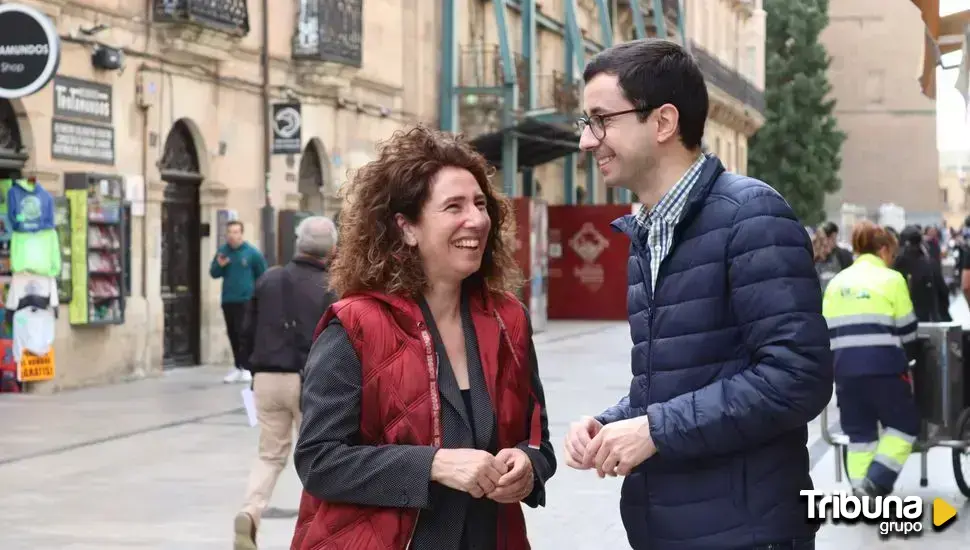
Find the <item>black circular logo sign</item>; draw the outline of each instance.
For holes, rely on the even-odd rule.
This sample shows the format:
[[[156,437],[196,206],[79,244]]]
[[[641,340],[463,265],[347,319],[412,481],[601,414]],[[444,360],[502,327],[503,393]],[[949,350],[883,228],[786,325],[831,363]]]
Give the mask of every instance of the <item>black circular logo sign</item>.
[[[33,94],[45,86],[52,78],[57,70],[60,54],[60,42],[53,22],[44,14],[31,7],[13,4],[1,4],[0,9],[0,98],[13,99]]]

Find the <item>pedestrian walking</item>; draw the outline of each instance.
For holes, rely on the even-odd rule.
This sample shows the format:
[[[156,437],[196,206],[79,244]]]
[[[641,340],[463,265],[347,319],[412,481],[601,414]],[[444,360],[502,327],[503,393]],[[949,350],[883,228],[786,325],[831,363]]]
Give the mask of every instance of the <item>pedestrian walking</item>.
[[[824,313],[829,327],[834,358],[835,382],[841,427],[850,440],[846,463],[847,474],[855,492],[861,496],[885,496],[891,493],[897,477],[910,454],[920,428],[920,416],[913,394],[908,365],[919,354],[916,341],[918,321],[914,311],[907,282],[901,274],[889,267],[897,250],[897,241],[887,230],[868,221],[861,221],[853,229],[853,249],[860,254],[854,265],[835,276],[824,296]],[[919,250],[920,230],[912,226],[909,231],[917,237],[915,245]],[[880,437],[880,424],[885,429]]]
[[[568,466],[608,476],[624,475],[620,511],[630,545],[636,550],[696,550],[784,548],[813,549],[817,526],[805,521],[805,503],[799,491],[812,488],[806,426],[829,402],[832,392],[831,352],[809,237],[783,198],[763,181],[727,172],[717,156],[702,153],[702,140],[710,102],[704,78],[692,56],[674,42],[656,39],[627,42],[602,51],[585,67],[584,109],[580,147],[594,156],[606,185],[635,191],[644,207],[612,223],[630,238],[628,309],[633,345],[631,356],[633,378],[628,394],[598,416],[583,418],[570,427],[565,443]]]
[[[254,247],[244,240],[244,227],[242,221],[230,221],[226,228],[226,243],[220,246],[210,265],[210,276],[214,279],[222,278],[221,305],[233,356],[234,364],[225,377],[223,382],[252,382],[252,376],[247,364],[248,346],[243,333],[245,329],[247,305],[253,295],[256,280],[267,270],[266,262],[262,254]]]
[[[534,507],[545,505],[545,485],[556,469],[530,325],[524,306],[511,294],[522,282],[506,238],[513,222],[510,203],[490,184],[486,161],[460,138],[421,127],[395,134],[378,152],[378,158],[357,171],[341,214],[341,245],[331,269],[331,285],[343,298],[326,312],[307,363],[303,397],[303,422],[294,458],[304,491],[291,548],[297,550],[325,548],[367,550],[529,549],[521,503]]]
[[[943,277],[941,264],[932,258],[932,252],[923,246],[923,238],[918,228],[914,226],[907,226],[900,234],[900,244],[898,253],[892,261],[892,267],[902,274],[907,283],[915,315],[918,322],[952,322],[949,312],[949,290]]]
[[[324,217],[315,216],[304,219],[296,228],[296,255],[287,265],[270,269],[257,280],[247,316],[246,341],[253,343],[249,363],[253,376],[252,385],[259,429],[258,457],[251,471],[243,507],[234,520],[235,541],[234,550],[253,550],[257,548],[256,535],[261,516],[267,507],[278,479],[289,457],[294,433],[298,432],[301,422],[302,373],[312,342],[315,327],[327,309],[337,298],[329,288],[328,265],[337,242],[337,231],[332,221]]]

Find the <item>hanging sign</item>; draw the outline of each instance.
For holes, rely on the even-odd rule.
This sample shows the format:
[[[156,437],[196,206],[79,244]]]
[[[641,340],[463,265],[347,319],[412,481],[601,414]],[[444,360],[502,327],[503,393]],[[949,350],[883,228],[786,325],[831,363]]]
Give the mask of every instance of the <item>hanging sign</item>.
[[[0,98],[13,99],[30,95],[42,89],[53,77],[58,67],[60,56],[60,41],[54,24],[46,15],[31,7],[15,4],[1,4],[0,9]]]
[[[272,126],[273,133],[272,154],[300,154],[302,150],[302,137],[301,133],[302,123],[301,104],[296,102],[290,103],[278,103],[272,105]]]

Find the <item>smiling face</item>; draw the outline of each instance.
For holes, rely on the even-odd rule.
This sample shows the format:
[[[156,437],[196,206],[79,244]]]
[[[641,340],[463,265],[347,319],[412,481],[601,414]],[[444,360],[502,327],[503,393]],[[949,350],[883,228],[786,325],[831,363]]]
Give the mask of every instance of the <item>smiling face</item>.
[[[582,150],[592,152],[607,186],[631,188],[634,182],[652,169],[654,162],[656,135],[656,125],[640,120],[636,111],[603,119],[602,130],[594,132],[594,128],[586,128],[581,135],[580,146]],[[602,73],[589,80],[584,89],[584,106],[587,114],[592,117],[633,110],[635,106],[624,96],[617,77],[611,74]]]
[[[397,222],[402,231],[406,245],[417,247],[426,276],[433,286],[436,282],[459,283],[480,269],[492,222],[486,210],[486,197],[474,176],[467,169],[444,167],[432,179],[429,196],[416,221],[408,221],[403,215],[397,214]]]

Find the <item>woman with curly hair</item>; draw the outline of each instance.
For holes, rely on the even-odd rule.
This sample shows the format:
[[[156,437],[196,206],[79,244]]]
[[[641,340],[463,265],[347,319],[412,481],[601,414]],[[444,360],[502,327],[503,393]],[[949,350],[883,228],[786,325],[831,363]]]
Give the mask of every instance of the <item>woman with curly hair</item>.
[[[340,223],[341,247],[331,267],[331,288],[343,297],[324,315],[306,365],[303,395],[303,422],[293,460],[304,486],[292,550],[463,549],[529,549],[521,501],[534,508],[545,503],[544,485],[556,469],[527,310],[511,293],[521,281],[509,244],[514,222],[509,203],[491,186],[487,162],[460,138],[420,127],[396,134],[379,148],[378,158],[360,169],[347,190]]]

